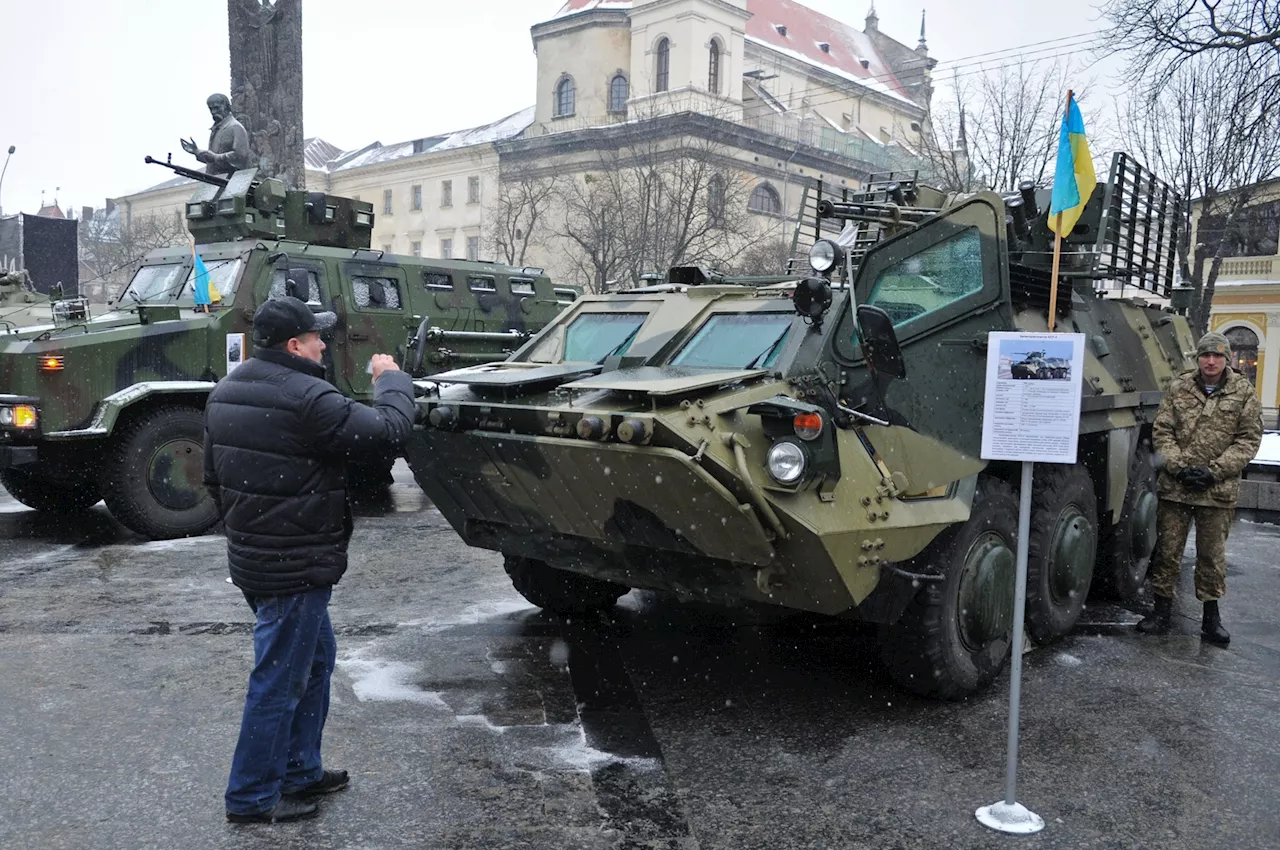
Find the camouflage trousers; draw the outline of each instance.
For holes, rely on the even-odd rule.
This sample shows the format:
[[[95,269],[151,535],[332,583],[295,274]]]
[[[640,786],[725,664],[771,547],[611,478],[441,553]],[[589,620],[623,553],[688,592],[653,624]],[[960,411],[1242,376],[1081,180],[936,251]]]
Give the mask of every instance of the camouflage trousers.
[[[1157,519],[1157,539],[1150,572],[1152,591],[1159,596],[1172,599],[1175,595],[1188,535],[1194,521],[1196,530],[1195,592],[1197,599],[1203,602],[1222,598],[1226,591],[1226,544],[1235,509],[1192,505],[1161,499],[1158,504]]]

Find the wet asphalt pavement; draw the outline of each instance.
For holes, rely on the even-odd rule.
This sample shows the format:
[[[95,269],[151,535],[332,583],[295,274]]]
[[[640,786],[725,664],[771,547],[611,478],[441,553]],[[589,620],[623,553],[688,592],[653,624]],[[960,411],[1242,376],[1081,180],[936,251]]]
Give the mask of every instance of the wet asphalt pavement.
[[[1174,636],[1140,639],[1129,629],[1138,616],[1111,605],[1093,604],[1075,635],[1026,657],[1018,798],[1049,823],[1036,837],[1005,837],[978,826],[972,811],[1002,797],[1008,674],[989,693],[959,705],[928,702],[895,690],[878,666],[873,635],[846,624],[767,610],[722,611],[633,592],[611,616],[566,624],[538,613],[511,589],[495,554],[463,546],[400,467],[390,506],[358,519],[350,570],[332,598],[340,654],[325,745],[326,765],[352,771],[351,789],[326,799],[319,819],[277,826],[232,826],[223,819],[222,795],[251,659],[250,610],[228,582],[221,537],[147,544],[112,522],[101,505],[75,521],[43,519],[0,494],[0,743],[0,847],[141,850],[145,848],[769,848],[1280,848],[1276,782],[1280,775],[1280,527],[1242,522],[1233,531],[1224,618],[1234,637],[1228,650],[1200,644],[1194,609],[1183,601]],[[1182,585],[1190,599],[1190,563]]]

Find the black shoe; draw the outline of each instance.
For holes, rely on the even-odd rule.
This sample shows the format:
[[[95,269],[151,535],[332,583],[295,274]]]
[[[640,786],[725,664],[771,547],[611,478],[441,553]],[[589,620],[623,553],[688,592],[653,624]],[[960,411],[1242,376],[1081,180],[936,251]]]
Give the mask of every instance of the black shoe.
[[[283,796],[298,798],[332,793],[344,790],[349,784],[349,773],[345,770],[324,770],[320,779],[295,791],[285,792]]]
[[[282,797],[274,808],[263,812],[252,814],[240,814],[226,811],[226,819],[233,823],[278,823],[311,818],[319,815],[319,806],[315,803]]]
[[[1203,610],[1202,631],[1202,639],[1223,646],[1228,645],[1230,641],[1230,635],[1222,625],[1217,600],[1204,602]]]
[[[1152,613],[1140,621],[1136,626],[1136,630],[1141,633],[1159,635],[1167,634],[1170,630],[1172,599],[1159,596],[1154,596],[1154,607]]]

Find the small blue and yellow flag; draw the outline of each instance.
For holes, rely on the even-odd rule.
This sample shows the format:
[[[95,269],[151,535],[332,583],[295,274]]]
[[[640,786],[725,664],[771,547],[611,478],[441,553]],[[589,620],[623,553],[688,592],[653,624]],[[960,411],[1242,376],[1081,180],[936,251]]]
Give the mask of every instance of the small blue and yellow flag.
[[[194,303],[198,306],[207,306],[221,301],[221,295],[211,280],[208,270],[192,242],[193,266],[194,280],[193,285]]]
[[[1097,183],[1092,157],[1089,149],[1082,115],[1074,98],[1069,98],[1061,129],[1048,222],[1050,229],[1060,236],[1070,235]]]

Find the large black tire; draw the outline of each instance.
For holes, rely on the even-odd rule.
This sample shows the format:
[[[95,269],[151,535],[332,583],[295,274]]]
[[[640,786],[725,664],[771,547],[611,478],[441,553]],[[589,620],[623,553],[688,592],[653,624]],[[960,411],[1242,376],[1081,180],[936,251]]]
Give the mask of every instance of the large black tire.
[[[1036,464],[1033,484],[1031,525],[1028,543],[1026,626],[1032,640],[1040,644],[1052,642],[1071,631],[1083,611],[1093,577],[1097,548],[1097,499],[1089,472],[1081,465]]]
[[[55,478],[39,472],[16,468],[0,470],[0,482],[14,499],[38,511],[59,515],[69,515],[81,512],[100,501],[102,497],[98,484],[90,479],[75,480]]]
[[[143,412],[124,425],[113,438],[102,478],[103,496],[112,515],[126,527],[153,540],[169,539],[200,535],[217,523],[216,508],[203,483],[203,412],[197,408],[169,406]]]
[[[948,700],[963,699],[989,685],[1004,667],[1010,651],[1016,570],[1015,538],[1018,503],[1008,485],[998,479],[982,477],[975,495],[969,520],[944,532],[906,567],[913,572],[942,574],[944,580],[925,583],[897,622],[882,631],[881,655],[893,680],[902,687],[923,696]]]
[[[504,559],[504,567],[516,590],[529,602],[549,612],[565,615],[586,613],[611,608],[629,588],[620,584],[552,567],[543,561],[508,554]]]
[[[1133,604],[1139,602],[1151,562],[1156,540],[1156,474],[1149,451],[1141,446],[1130,462],[1129,478],[1119,521],[1102,535],[1097,561],[1097,584],[1109,595],[1125,604]]]

